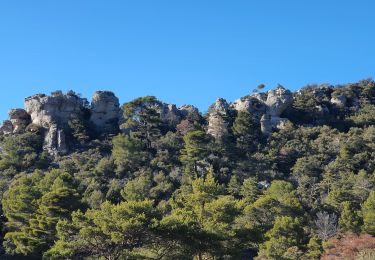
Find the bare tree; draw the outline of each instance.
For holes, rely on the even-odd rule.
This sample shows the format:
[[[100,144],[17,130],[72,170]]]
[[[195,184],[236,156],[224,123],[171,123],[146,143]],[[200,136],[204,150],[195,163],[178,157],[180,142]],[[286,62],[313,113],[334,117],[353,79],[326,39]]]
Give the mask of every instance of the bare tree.
[[[319,237],[324,241],[336,235],[338,227],[337,224],[337,217],[334,213],[330,214],[324,211],[325,212],[318,212],[317,215],[317,219],[315,220],[316,228],[316,232]]]

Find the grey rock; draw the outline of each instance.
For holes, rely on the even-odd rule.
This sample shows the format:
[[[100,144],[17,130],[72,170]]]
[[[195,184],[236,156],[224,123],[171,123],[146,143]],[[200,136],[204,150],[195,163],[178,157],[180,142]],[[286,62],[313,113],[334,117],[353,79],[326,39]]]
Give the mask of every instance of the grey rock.
[[[272,129],[276,129],[280,130],[285,129],[286,125],[290,122],[289,120],[285,118],[281,118],[276,116],[271,116],[271,120],[270,121]]]
[[[9,120],[5,120],[0,127],[0,133],[5,134],[3,135],[8,135],[13,133],[14,128],[12,122]]]
[[[229,123],[227,118],[228,118],[230,111],[229,105],[226,100],[220,98],[216,100],[216,101],[209,109],[207,133],[214,137],[215,141],[218,142],[223,142],[228,135],[229,134],[228,127]]]
[[[347,98],[343,95],[336,95],[338,96],[333,96],[330,101],[331,103],[336,105],[337,106],[341,107],[345,107],[347,103]]]
[[[44,94],[39,94],[32,96],[25,99],[24,104],[25,109],[30,116],[33,124],[46,128],[49,128],[53,124],[66,125],[73,114],[80,113],[85,106],[86,100],[79,97],[75,95],[58,95],[48,96]]]
[[[56,156],[60,154],[65,154],[68,152],[68,148],[66,143],[65,134],[63,129],[59,129],[57,125],[56,124],[52,124],[49,128],[44,140],[44,142],[43,149],[47,151],[50,155]]]
[[[260,122],[262,134],[268,135],[272,133],[273,129],[282,129],[289,120],[279,117],[293,102],[293,93],[280,86],[273,90],[270,90],[265,93],[257,93],[243,97],[237,100],[230,104],[230,107],[237,111],[246,111],[250,113],[256,122]]]
[[[266,113],[267,107],[263,101],[263,100],[258,98],[254,96],[247,96],[236,100],[236,101],[230,104],[230,107],[237,111],[245,111],[249,112],[256,121],[260,120],[262,115]]]
[[[293,96],[292,92],[289,91],[282,87],[277,87],[276,89],[268,91],[267,94],[267,99],[265,102],[268,108],[266,113],[272,116],[280,116],[284,111],[287,107],[293,103]]]
[[[182,118],[186,118],[189,113],[199,113],[198,109],[195,106],[191,105],[183,105],[178,108],[179,112],[182,117]]]
[[[13,128],[13,132],[16,133],[17,133],[26,128],[27,125],[30,124],[30,116],[24,109],[20,109],[18,108],[16,109],[11,109],[8,113],[11,124],[12,122]]]
[[[91,105],[91,113],[90,120],[96,127],[100,132],[105,132],[113,130],[113,126],[119,125],[118,124],[120,116],[120,110],[119,99],[115,96],[113,92],[107,91],[96,91],[93,95]]]
[[[177,109],[176,105],[172,104],[168,104],[162,103],[158,109],[158,111],[160,114],[161,121],[171,126],[175,126],[180,122],[182,117],[179,109]]]
[[[56,91],[50,96],[43,94],[37,94],[26,98],[24,104],[26,113],[31,117],[32,123],[45,129],[44,149],[48,151],[51,155],[64,154],[68,152],[68,147],[65,132],[69,127],[68,121],[74,116],[79,116],[83,115],[84,111],[89,111],[91,115],[90,120],[101,132],[105,132],[109,129],[118,129],[118,123],[120,114],[119,101],[117,97],[112,92],[106,91],[98,91],[94,93],[92,100],[91,106],[89,106],[87,100],[78,96],[73,92],[69,92],[65,95],[60,91]]]
[[[261,132],[266,135],[268,135],[272,133],[272,127],[271,120],[271,116],[269,115],[263,114],[260,121],[261,128]]]
[[[267,99],[267,93],[261,92],[259,93],[255,93],[250,96],[253,97],[257,99],[262,102],[265,102]]]

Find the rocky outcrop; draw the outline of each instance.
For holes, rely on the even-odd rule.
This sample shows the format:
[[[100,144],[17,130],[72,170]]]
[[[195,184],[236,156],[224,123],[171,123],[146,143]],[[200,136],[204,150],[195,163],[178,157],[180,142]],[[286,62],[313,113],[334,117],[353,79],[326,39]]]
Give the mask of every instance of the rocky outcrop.
[[[273,129],[283,129],[289,120],[279,116],[293,103],[293,93],[280,86],[265,93],[257,93],[240,98],[229,104],[223,99],[219,99],[212,105],[208,114],[208,127],[207,132],[214,137],[216,141],[223,141],[229,132],[228,127],[229,124],[228,119],[233,111],[247,111],[252,117],[254,121],[260,123],[263,134],[268,135],[272,132]]]
[[[278,86],[276,89],[268,91],[266,94],[267,99],[264,101],[267,107],[265,115],[270,119],[262,122],[263,126],[264,125],[262,130],[263,134],[268,135],[272,132],[273,129],[283,129],[289,121],[288,119],[280,117],[283,112],[293,103],[293,96],[292,92],[288,90],[281,86]]]
[[[180,122],[182,117],[179,109],[173,104],[168,104],[162,103],[158,109],[158,111],[160,114],[161,121],[171,126],[175,126]]]
[[[30,116],[33,124],[46,128],[48,128],[54,124],[62,125],[66,125],[70,119],[73,114],[77,114],[81,112],[86,105],[87,101],[74,94],[57,94],[50,96],[43,94],[38,94],[32,96],[25,99],[24,104],[25,109]]]
[[[106,91],[98,91],[94,93],[92,100],[91,107],[88,103],[86,99],[80,97],[71,91],[64,95],[61,91],[56,91],[49,96],[44,94],[37,94],[26,98],[24,102],[25,110],[21,109],[15,109],[10,112],[10,120],[15,132],[31,123],[44,129],[45,136],[44,141],[44,149],[52,155],[63,154],[67,153],[69,149],[69,143],[67,139],[67,131],[69,128],[69,121],[73,118],[83,118],[83,115],[89,113],[92,124],[101,132],[106,132],[110,129],[118,128],[118,122],[120,114],[119,101],[117,97],[112,92]],[[10,127],[8,122],[3,129],[9,131]]]
[[[251,95],[253,96],[247,96],[239,99],[233,102],[230,106],[232,108],[237,111],[245,111],[249,112],[252,116],[254,120],[258,121],[261,119],[262,115],[266,113],[267,107],[263,100],[262,100],[261,96],[257,95],[258,96]]]
[[[99,132],[115,131],[114,127],[115,125],[118,131],[118,125],[120,114],[119,99],[115,96],[113,92],[107,91],[96,91],[93,95],[91,105],[91,115],[90,120]]]
[[[267,114],[279,117],[286,108],[293,103],[293,93],[280,86],[275,89],[267,92],[267,98],[265,102],[267,106]]]
[[[13,132],[16,133],[21,131],[26,128],[26,127],[30,122],[30,115],[23,109],[18,109],[12,109],[8,112],[9,118],[13,126]]]
[[[49,96],[43,94],[39,94],[31,96],[25,99],[24,106],[27,113],[31,118],[31,123],[44,129],[45,129],[44,148],[50,155],[64,154],[68,152],[68,146],[66,142],[66,130],[69,128],[68,123],[72,116],[77,115],[81,115],[87,107],[87,100],[80,97],[74,93],[68,92],[66,95],[58,91]]]
[[[8,135],[13,133],[14,128],[12,122],[10,120],[7,120],[3,121],[3,123],[0,128],[0,133],[5,134],[3,135]]]
[[[269,91],[265,93],[256,93],[239,99],[230,104],[231,108],[237,111],[246,111],[250,113],[255,121],[260,123],[261,127],[261,131],[266,135],[270,134],[273,129],[282,129],[289,120],[279,117],[285,110],[288,107],[293,103],[293,93],[280,86],[275,89]]]
[[[80,120],[89,120],[99,133],[113,133],[118,131],[120,121],[123,120],[118,99],[111,91],[97,91],[93,95],[91,104],[72,91],[65,94],[60,91],[56,91],[50,95],[42,94],[37,94],[26,98],[24,102],[25,109],[12,109],[9,113],[9,120],[5,121],[0,128],[0,134],[10,134],[22,131],[30,124],[40,128],[45,137],[44,142],[44,149],[53,155],[67,153],[72,142],[68,139],[70,130]],[[248,111],[254,120],[260,124],[263,134],[270,134],[273,129],[279,129],[284,127],[288,120],[280,117],[283,112],[293,101],[292,93],[282,87],[263,93],[257,93],[243,97],[229,104],[226,100],[220,98],[210,107],[208,115],[207,133],[214,137],[217,142],[224,142],[229,135],[229,129],[236,111]],[[179,126],[184,130],[195,129],[194,120],[201,120],[198,109],[190,105],[184,105],[178,108],[172,104],[166,104],[157,100],[148,104],[159,113],[162,123],[172,128]]]
[[[229,123],[228,120],[230,112],[229,104],[228,104],[226,100],[220,98],[216,100],[216,101],[210,108],[208,119],[208,124],[207,133],[214,137],[214,139],[218,142],[222,142],[225,140],[229,133],[228,128]]]
[[[199,112],[197,108],[195,106],[191,105],[183,105],[178,108],[180,116],[183,118],[185,118],[189,115],[188,114],[196,113],[197,115]]]

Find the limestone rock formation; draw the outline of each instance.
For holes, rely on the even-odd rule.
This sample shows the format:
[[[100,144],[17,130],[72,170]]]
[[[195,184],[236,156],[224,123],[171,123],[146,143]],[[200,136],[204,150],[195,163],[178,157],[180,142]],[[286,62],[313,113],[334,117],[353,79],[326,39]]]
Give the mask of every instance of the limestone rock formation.
[[[237,111],[245,111],[249,112],[256,121],[258,121],[261,119],[262,115],[266,113],[267,106],[265,104],[261,97],[262,96],[257,96],[251,95],[253,96],[248,96],[238,99],[231,104],[230,107]]]
[[[30,122],[30,116],[24,109],[20,109],[19,108],[15,109],[12,109],[8,112],[9,118],[12,124],[13,128],[13,132],[15,133],[19,132],[25,128]]]
[[[293,93],[280,86],[273,90],[270,90],[265,93],[257,93],[243,97],[237,100],[230,104],[231,108],[237,111],[248,111],[252,116],[255,121],[260,122],[261,130],[265,135],[269,135],[273,129],[279,129],[283,128],[288,120],[280,117],[280,116],[285,110],[288,107],[293,103]]]
[[[287,107],[293,103],[293,93],[283,87],[280,86],[275,89],[267,92],[267,98],[265,102],[267,106],[267,114],[271,115],[272,116],[280,116],[284,111]]]
[[[51,125],[56,123],[60,125],[64,125],[67,124],[72,115],[76,113],[80,113],[86,105],[87,101],[74,94],[57,94],[50,96],[43,94],[39,94],[31,96],[25,99],[24,104],[25,109],[30,116],[33,124],[46,128],[50,127]]]
[[[116,126],[118,130],[118,125],[120,114],[119,99],[115,96],[113,92],[107,91],[96,91],[93,95],[91,105],[91,115],[90,120],[96,127],[99,132],[114,131],[113,127]]]
[[[174,126],[178,124],[181,120],[182,117],[181,116],[180,112],[174,104],[168,104],[162,103],[158,109],[158,111],[160,114],[161,121],[169,125]]]
[[[44,144],[44,149],[48,151],[52,155],[63,154],[68,152],[68,147],[65,138],[66,133],[65,132],[68,127],[68,123],[73,115],[79,115],[87,106],[87,100],[80,97],[74,93],[68,92],[66,95],[59,91],[58,91],[49,96],[42,94],[36,94],[25,99],[24,104],[26,112],[30,115],[32,123],[45,129],[46,134]]]
[[[227,119],[229,116],[230,110],[229,105],[226,101],[225,99],[220,98],[216,100],[216,101],[210,108],[210,110],[208,120],[208,126],[207,133],[214,137],[214,139],[218,142],[223,142],[228,135],[229,131],[228,132],[228,127],[229,123]]]
[[[160,114],[160,118],[163,123],[167,125],[175,127],[178,124],[184,119],[186,118],[188,114],[192,112],[197,112],[198,114],[198,109],[195,107],[191,105],[184,105],[178,108],[177,108],[175,104],[171,104],[160,102],[158,102],[155,106],[157,112]]]
[[[114,129],[118,129],[118,123],[120,114],[119,101],[117,97],[110,91],[98,91],[94,93],[90,107],[86,99],[80,97],[71,90],[66,95],[60,91],[56,91],[49,96],[44,94],[37,94],[26,98],[24,103],[25,113],[18,112],[12,114],[19,115],[27,115],[33,124],[43,128],[45,133],[44,147],[51,155],[63,154],[67,153],[69,149],[69,140],[66,139],[67,131],[69,128],[69,121],[73,118],[81,118],[86,112],[90,114],[90,120],[97,129],[101,132],[110,132]],[[16,130],[16,127],[11,118],[13,125]]]

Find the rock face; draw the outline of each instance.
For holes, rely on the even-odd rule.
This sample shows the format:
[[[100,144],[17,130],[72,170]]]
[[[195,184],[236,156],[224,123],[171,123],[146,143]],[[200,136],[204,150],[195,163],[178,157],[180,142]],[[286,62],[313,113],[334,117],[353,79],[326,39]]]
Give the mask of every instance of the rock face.
[[[79,115],[87,107],[87,103],[86,99],[82,99],[78,95],[70,93],[66,94],[62,94],[61,92],[56,92],[49,96],[42,94],[34,95],[25,99],[24,105],[26,112],[30,115],[32,123],[45,129],[45,138],[43,147],[50,155],[64,154],[68,152],[68,147],[65,138],[69,120],[71,119],[73,115]]]
[[[96,91],[93,95],[91,105],[91,115],[90,120],[96,127],[98,131],[102,132],[113,131],[113,126],[118,126],[119,119],[120,115],[119,100],[114,94],[113,92],[107,91]]]
[[[118,123],[120,115],[119,100],[112,92],[106,91],[98,91],[94,93],[91,105],[88,104],[87,100],[70,91],[66,95],[60,91],[56,91],[49,96],[44,94],[37,94],[26,98],[24,102],[25,109],[13,109],[9,111],[9,120],[6,120],[0,128],[0,133],[7,134],[17,133],[25,129],[31,123],[44,129],[44,143],[43,148],[52,155],[64,154],[69,151],[69,142],[67,134],[70,128],[69,121],[73,118],[82,118],[84,121],[84,115],[89,115],[92,123],[101,133],[105,132],[108,133],[114,129],[119,129]]]
[[[39,94],[26,98],[24,102],[24,106],[26,111],[31,117],[32,123],[40,127],[49,128],[52,124],[56,124],[63,125],[67,124],[73,113],[74,114],[80,113],[85,106],[86,100],[81,98],[76,95],[63,95],[63,94],[48,96],[44,94]]]
[[[59,129],[57,125],[53,124],[54,125],[51,125],[45,137],[43,148],[49,152],[49,154],[56,156],[56,155],[61,154],[66,154],[68,151],[68,147],[66,143],[65,134],[63,129]]]

